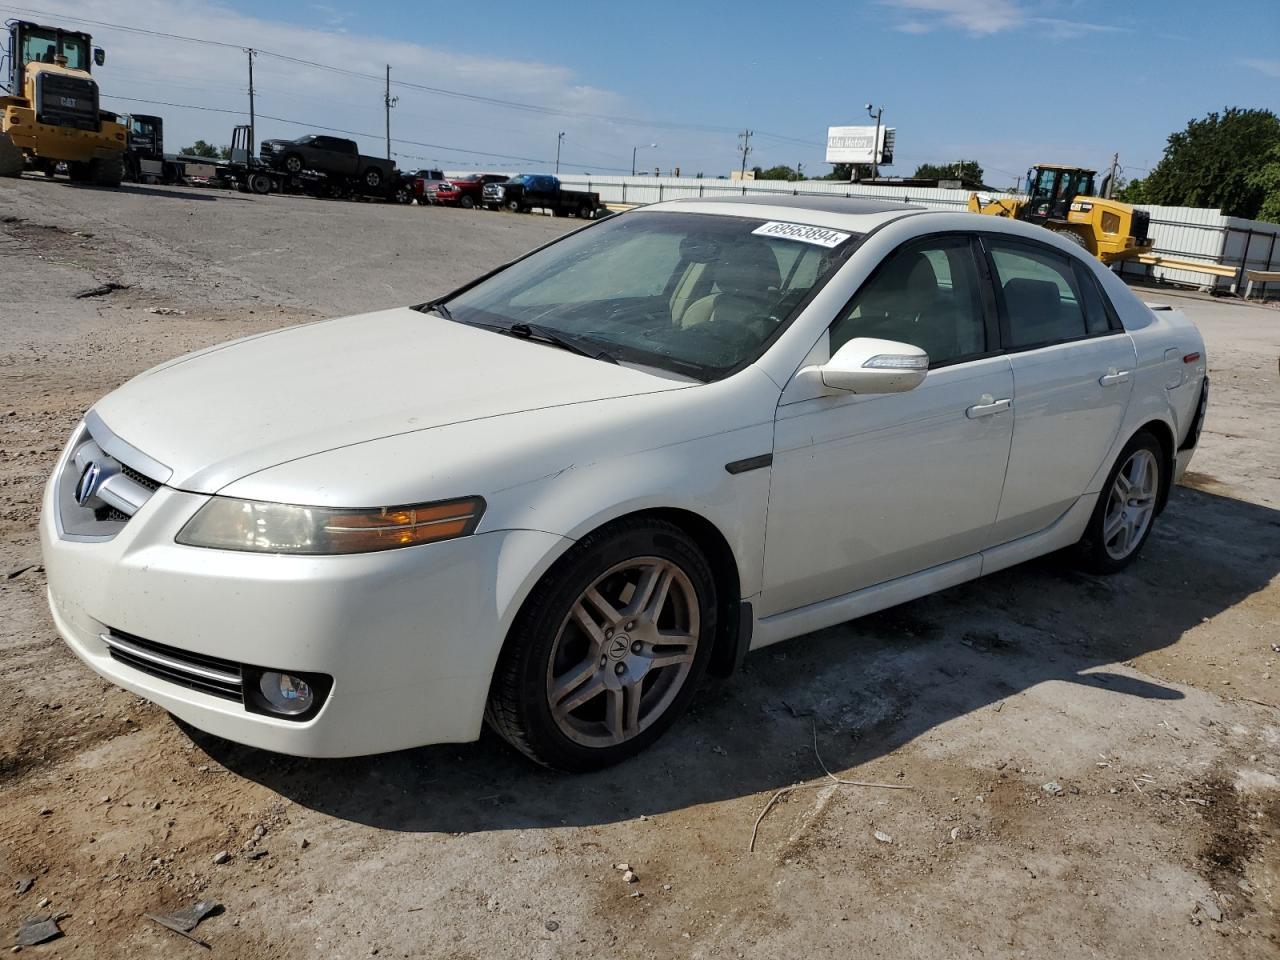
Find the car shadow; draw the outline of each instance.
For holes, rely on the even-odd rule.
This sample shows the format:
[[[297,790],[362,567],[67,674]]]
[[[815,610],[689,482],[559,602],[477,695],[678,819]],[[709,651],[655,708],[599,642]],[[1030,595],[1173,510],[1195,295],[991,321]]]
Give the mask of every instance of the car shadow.
[[[1265,588],[1280,570],[1280,511],[1205,492],[1179,487],[1153,533],[1142,558],[1122,574],[1107,579],[1079,574],[1060,557],[1048,557],[886,611],[755,652],[730,682],[696,701],[695,709],[646,752],[622,765],[595,774],[568,776],[534,767],[487,731],[478,743],[428,747],[380,756],[341,760],[306,760],[257,751],[189,729],[198,746],[227,768],[318,812],[389,830],[453,832],[603,824],[776,789],[823,774],[813,750],[815,738],[831,771],[850,770],[881,757],[945,723],[1047,682],[1064,680],[1120,697],[1169,702],[1185,696],[1175,688],[1105,668],[1175,643],[1184,632]]]

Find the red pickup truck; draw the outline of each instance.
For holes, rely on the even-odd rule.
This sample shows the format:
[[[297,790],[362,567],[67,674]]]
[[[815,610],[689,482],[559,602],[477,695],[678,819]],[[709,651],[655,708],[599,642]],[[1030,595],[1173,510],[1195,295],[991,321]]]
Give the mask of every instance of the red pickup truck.
[[[506,174],[471,174],[462,177],[452,178],[450,182],[457,188],[459,194],[456,200],[444,201],[457,204],[465,209],[482,206],[482,194],[484,186],[488,184],[505,182],[508,178]]]

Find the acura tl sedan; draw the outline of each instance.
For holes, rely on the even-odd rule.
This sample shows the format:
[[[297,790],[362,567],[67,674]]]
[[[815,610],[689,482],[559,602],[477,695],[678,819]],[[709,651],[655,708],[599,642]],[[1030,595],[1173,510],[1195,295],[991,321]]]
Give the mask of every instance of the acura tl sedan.
[[[846,198],[759,197],[663,202],[579,229],[433,302],[270,332],[178,358],[144,373],[95,404],[74,431],[45,490],[41,532],[53,619],[66,642],[93,670],[199,728],[244,744],[301,756],[346,756],[478,738],[484,722],[538,763],[570,771],[598,768],[635,754],[672,726],[708,675],[729,676],[748,651],[876,611],[1062,549],[1099,574],[1119,571],[1135,559],[1196,445],[1207,402],[1206,358],[1199,331],[1177,311],[1142,304],[1116,275],[1049,230],[1006,220]]]

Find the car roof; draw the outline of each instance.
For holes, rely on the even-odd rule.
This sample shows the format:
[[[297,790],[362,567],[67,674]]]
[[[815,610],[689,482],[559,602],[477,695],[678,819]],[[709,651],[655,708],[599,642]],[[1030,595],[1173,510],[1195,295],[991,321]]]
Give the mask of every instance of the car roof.
[[[640,209],[646,211],[689,212],[798,222],[864,233],[894,219],[930,212],[928,208],[900,201],[838,196],[774,194],[758,194],[753,196],[711,197],[678,199],[649,205]]]

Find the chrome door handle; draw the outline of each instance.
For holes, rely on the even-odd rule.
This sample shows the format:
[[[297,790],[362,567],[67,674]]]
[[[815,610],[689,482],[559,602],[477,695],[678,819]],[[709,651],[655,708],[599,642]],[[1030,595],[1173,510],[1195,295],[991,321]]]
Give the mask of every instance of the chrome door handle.
[[[1119,384],[1127,382],[1131,377],[1131,371],[1118,371],[1113,368],[1099,378],[1099,384],[1105,387]]]
[[[989,395],[983,397],[979,403],[966,409],[966,416],[971,419],[994,415],[1010,409],[1012,403],[1011,398],[1007,398],[996,400]]]

